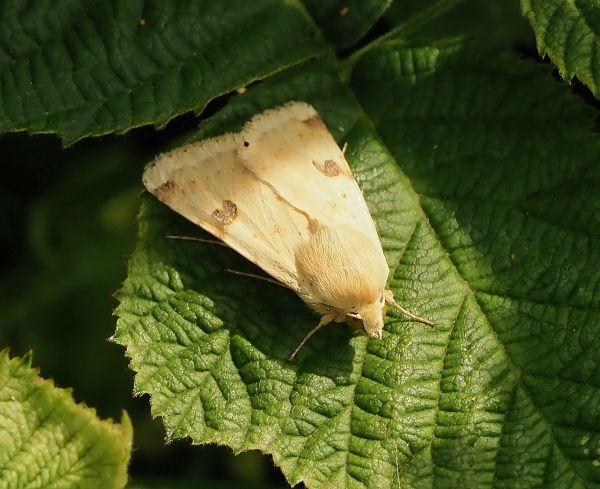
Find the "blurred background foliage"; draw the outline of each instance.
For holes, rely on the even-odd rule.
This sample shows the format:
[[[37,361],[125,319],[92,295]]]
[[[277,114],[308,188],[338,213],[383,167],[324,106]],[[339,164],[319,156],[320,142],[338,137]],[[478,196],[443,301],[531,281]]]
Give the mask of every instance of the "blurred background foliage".
[[[253,451],[235,457],[229,449],[211,446],[193,447],[185,440],[164,445],[164,431],[160,420],[151,420],[147,398],[131,398],[133,374],[129,371],[123,350],[107,340],[115,330],[112,309],[117,305],[112,295],[125,277],[127,254],[133,249],[136,231],[135,220],[142,188],[140,177],[144,164],[199,122],[193,114],[185,114],[159,130],[148,126],[121,136],[110,136],[82,141],[64,150],[56,136],[13,134],[0,136],[3,171],[0,185],[0,345],[9,346],[12,355],[22,355],[31,350],[43,376],[53,378],[59,386],[73,387],[75,399],[96,408],[100,416],[118,419],[122,409],[128,410],[134,425],[134,449],[130,474],[133,480],[132,487],[173,487],[165,480],[163,486],[155,477],[166,477],[184,481],[216,481],[211,487],[287,487],[284,478],[267,457]],[[534,56],[535,47],[531,30],[521,15],[518,0],[491,2],[484,0],[468,0],[416,34],[417,38],[430,39],[467,34],[504,46],[526,56]],[[433,0],[403,0],[394,2],[360,44],[341,50],[340,56],[347,54],[432,4]],[[204,115],[210,115],[225,103],[226,96],[210,104]],[[153,483],[135,482],[152,478]]]
[[[192,447],[186,440],[165,445],[162,423],[151,418],[147,398],[132,398],[133,373],[129,371],[122,348],[108,341],[114,330],[112,311],[117,304],[112,295],[125,277],[127,255],[134,247],[136,231],[135,221],[142,189],[140,177],[144,164],[180,133],[196,125],[196,118],[187,114],[158,133],[153,127],[136,130],[123,137],[111,136],[86,140],[64,150],[56,137],[7,134],[0,137],[0,147],[4,155],[4,177],[0,183],[0,254],[2,273],[0,280],[0,344],[9,347],[13,356],[33,351],[34,365],[40,368],[43,376],[53,378],[59,386],[73,388],[75,399],[97,409],[99,416],[119,419],[123,408],[129,413],[134,423],[134,452],[130,473],[133,482],[140,478],[138,487],[173,487],[166,481],[161,484],[160,476],[182,481],[212,481],[224,483],[210,487],[287,487],[284,478],[268,459],[257,452],[249,452],[236,456],[226,447]]]

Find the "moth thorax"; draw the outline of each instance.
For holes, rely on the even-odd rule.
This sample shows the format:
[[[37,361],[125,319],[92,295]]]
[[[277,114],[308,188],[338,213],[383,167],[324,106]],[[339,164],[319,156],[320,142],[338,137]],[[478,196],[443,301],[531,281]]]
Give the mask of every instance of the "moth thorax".
[[[321,303],[343,312],[369,307],[382,296],[388,273],[388,268],[379,243],[374,243],[358,230],[350,227],[345,229],[345,224],[341,223],[335,228],[331,226],[320,226],[307,242],[298,248],[295,253],[296,263],[301,290],[300,294],[309,304]]]

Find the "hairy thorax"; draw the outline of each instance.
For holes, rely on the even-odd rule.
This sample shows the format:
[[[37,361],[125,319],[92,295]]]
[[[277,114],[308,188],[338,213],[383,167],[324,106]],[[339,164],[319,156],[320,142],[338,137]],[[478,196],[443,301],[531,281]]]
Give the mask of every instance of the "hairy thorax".
[[[387,280],[388,266],[379,246],[375,246],[365,235],[354,229],[344,229],[344,225],[334,227],[321,225],[306,243],[298,247],[295,254],[296,264],[301,289],[304,295],[303,299],[310,304],[324,304],[340,311],[349,312],[377,301],[381,298]]]

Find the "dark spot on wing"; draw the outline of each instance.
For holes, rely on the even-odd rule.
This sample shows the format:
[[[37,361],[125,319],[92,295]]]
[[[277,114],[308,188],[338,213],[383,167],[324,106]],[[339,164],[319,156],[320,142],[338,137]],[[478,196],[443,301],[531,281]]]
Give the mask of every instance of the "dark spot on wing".
[[[222,208],[218,208],[213,211],[211,215],[218,225],[222,227],[226,227],[234,221],[237,216],[238,212],[237,205],[230,200],[224,200],[223,203]]]
[[[324,126],[324,125],[321,119],[318,115],[314,115],[302,121],[305,124],[310,127],[315,127],[313,128]]]
[[[167,200],[179,189],[173,181],[166,181],[166,182],[155,188],[152,192],[158,199],[162,201]]]
[[[329,159],[322,162],[313,160],[313,164],[318,171],[329,177],[333,177],[337,176],[341,173],[341,169],[335,161]]]

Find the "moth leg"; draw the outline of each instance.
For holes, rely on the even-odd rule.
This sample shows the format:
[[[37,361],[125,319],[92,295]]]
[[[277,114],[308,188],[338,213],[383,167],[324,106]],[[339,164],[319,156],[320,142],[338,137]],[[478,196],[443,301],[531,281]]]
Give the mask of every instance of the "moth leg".
[[[345,141],[344,144],[342,148],[342,153],[345,157],[345,153],[347,149],[348,145],[347,141],[346,143]]]
[[[419,322],[433,327],[434,323],[431,321],[418,316],[412,313],[401,306],[394,300],[393,294],[390,290],[386,290],[384,293],[386,303],[392,306],[409,318]]]
[[[238,275],[242,276],[249,277],[260,280],[280,286],[285,288],[289,288],[286,285],[274,279],[251,273],[226,268],[225,271]]]
[[[222,241],[195,237],[186,236],[168,235],[164,237],[168,238],[166,239],[174,239],[192,241],[206,243],[213,244],[229,248],[227,244]]]
[[[305,336],[289,357],[288,359],[291,363],[298,353],[308,340],[313,335],[320,329],[324,326],[330,323],[335,319],[336,315],[334,312],[330,312],[322,316],[318,324],[305,335]]]

